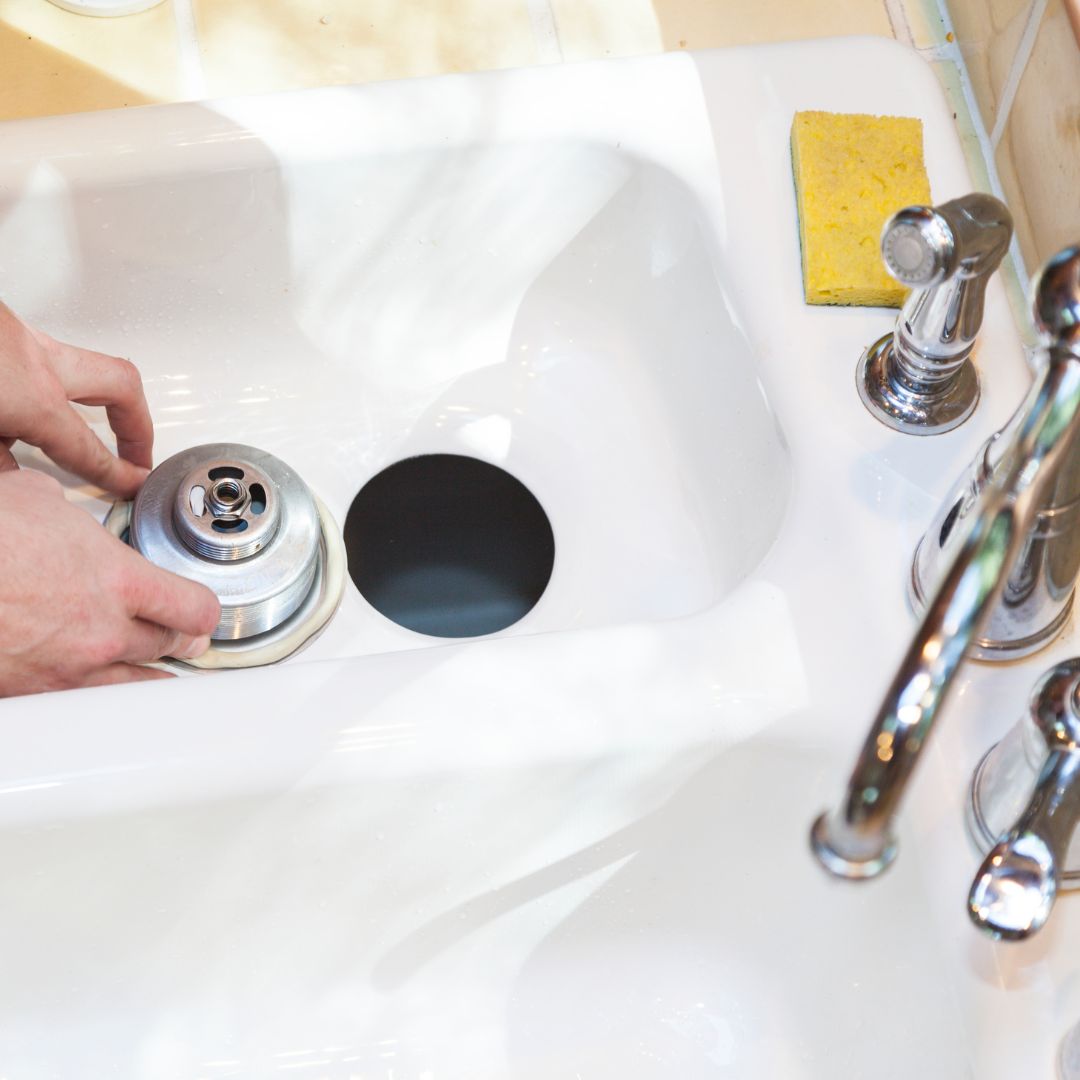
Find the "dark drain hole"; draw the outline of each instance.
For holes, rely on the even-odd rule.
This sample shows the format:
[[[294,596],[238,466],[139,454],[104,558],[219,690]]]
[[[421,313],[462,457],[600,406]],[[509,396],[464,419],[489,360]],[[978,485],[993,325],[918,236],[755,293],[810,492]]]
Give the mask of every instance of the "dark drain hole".
[[[399,461],[372,478],[355,498],[346,517],[344,532],[350,576],[366,600],[386,617],[411,630],[440,637],[465,637],[494,633],[518,621],[537,604],[550,579],[554,558],[554,538],[549,521],[539,502],[519,480],[494,465],[465,456],[436,453]]]

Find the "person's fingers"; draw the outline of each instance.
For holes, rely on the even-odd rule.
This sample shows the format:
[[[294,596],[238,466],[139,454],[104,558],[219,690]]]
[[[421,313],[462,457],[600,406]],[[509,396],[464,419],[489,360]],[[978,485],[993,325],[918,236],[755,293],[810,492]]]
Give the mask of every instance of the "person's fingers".
[[[127,548],[131,557],[125,571],[124,589],[129,615],[178,632],[191,638],[199,638],[211,634],[220,621],[220,604],[213,592],[204,586],[157,567]]]
[[[116,435],[118,455],[122,458],[144,468],[152,467],[153,426],[138,368],[127,360],[53,341],[49,353],[54,371],[70,400],[84,405],[105,406],[110,426]]]
[[[148,469],[115,456],[91,430],[73,408],[66,406],[51,412],[43,421],[42,430],[27,433],[26,438],[40,449],[58,465],[119,496],[132,498],[148,475]]]
[[[126,645],[118,660],[130,663],[146,663],[169,657],[180,659],[194,659],[206,651],[210,644],[209,635],[192,636],[137,618],[132,620],[128,628]]]
[[[85,687],[112,685],[135,682],[173,678],[174,674],[159,669],[143,667],[125,663],[115,663],[90,673],[80,682],[80,686]]]

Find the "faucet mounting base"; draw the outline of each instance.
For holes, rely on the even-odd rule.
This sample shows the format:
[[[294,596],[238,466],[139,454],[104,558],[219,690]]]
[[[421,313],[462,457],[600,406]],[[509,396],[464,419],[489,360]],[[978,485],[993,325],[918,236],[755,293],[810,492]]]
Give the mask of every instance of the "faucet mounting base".
[[[901,375],[894,349],[894,333],[889,333],[880,338],[863,353],[857,369],[856,380],[860,399],[875,418],[892,429],[912,435],[935,435],[954,429],[970,417],[980,399],[977,373],[970,359],[965,359],[952,375],[937,387],[929,388],[924,384],[909,387]]]
[[[1075,595],[1074,588],[1051,620],[1033,632],[1017,638],[982,636],[975,638],[968,651],[968,658],[986,663],[998,663],[1022,659],[1038,652],[1049,645],[1061,633],[1072,613]],[[929,597],[920,573],[921,566],[920,558],[929,533],[923,536],[915,549],[909,581],[908,598],[912,612],[920,619],[925,613]],[[990,621],[991,627],[995,626],[993,615]]]

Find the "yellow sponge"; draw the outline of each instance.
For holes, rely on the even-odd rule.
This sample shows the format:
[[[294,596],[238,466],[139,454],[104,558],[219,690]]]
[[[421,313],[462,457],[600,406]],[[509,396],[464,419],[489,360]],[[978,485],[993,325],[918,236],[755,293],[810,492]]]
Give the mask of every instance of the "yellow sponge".
[[[919,119],[807,111],[795,114],[791,136],[792,159],[798,202],[804,288],[806,303],[900,307],[908,290],[892,279],[884,268],[880,252],[880,237],[885,220],[904,206],[930,203],[929,184],[923,161],[922,124]]]

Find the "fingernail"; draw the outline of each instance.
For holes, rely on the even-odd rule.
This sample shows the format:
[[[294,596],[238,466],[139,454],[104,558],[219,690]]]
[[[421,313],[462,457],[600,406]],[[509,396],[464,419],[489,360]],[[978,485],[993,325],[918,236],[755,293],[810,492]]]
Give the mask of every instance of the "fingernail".
[[[199,637],[192,639],[187,648],[177,653],[176,659],[192,659],[200,656],[207,651],[211,643],[211,639],[207,634]]]

